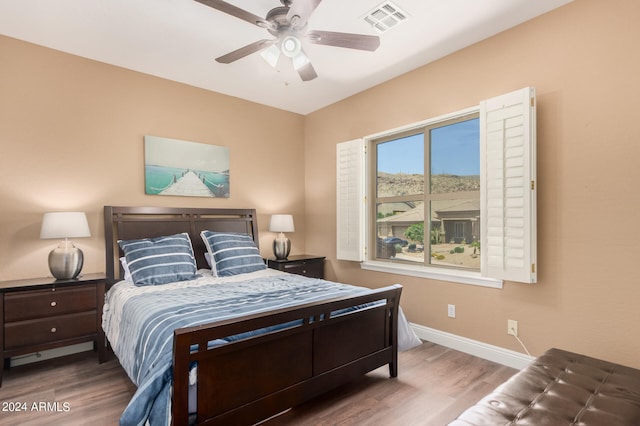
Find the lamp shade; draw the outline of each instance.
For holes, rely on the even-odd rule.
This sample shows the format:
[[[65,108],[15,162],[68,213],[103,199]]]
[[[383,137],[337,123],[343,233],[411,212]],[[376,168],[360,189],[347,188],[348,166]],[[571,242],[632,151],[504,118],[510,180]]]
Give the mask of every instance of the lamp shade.
[[[44,214],[40,235],[40,239],[69,238],[91,237],[91,235],[85,212],[49,212]]]
[[[271,217],[269,231],[272,232],[294,232],[294,227],[293,216],[289,214],[279,214],[277,215],[272,215]]]
[[[281,43],[281,49],[284,55],[290,58],[293,58],[299,54],[302,48],[301,43],[299,39],[293,36],[289,35],[284,38]]]

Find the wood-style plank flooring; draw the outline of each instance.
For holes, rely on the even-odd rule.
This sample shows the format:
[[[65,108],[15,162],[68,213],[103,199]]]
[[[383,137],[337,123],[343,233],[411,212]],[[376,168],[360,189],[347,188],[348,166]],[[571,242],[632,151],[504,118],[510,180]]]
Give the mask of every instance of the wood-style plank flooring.
[[[267,426],[294,425],[444,425],[517,371],[510,368],[425,341],[420,347],[399,354],[399,377],[390,380],[386,366],[374,371],[359,380],[263,423]],[[74,425],[117,425],[119,417],[136,389],[112,354],[107,362],[98,365],[96,353],[86,352],[65,357],[12,368],[5,372],[0,394],[0,410],[12,403],[25,403],[27,411],[20,412],[0,411],[0,424],[28,426],[53,425],[67,426]],[[33,402],[46,405],[35,405],[43,411],[33,410]]]

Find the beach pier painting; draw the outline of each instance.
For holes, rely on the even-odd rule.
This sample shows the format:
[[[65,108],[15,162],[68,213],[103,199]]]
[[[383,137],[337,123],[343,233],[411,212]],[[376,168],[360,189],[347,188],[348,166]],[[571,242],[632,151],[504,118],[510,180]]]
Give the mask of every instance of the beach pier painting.
[[[151,195],[195,196],[229,198],[229,149],[226,147],[146,135],[144,139],[145,174],[145,193]]]

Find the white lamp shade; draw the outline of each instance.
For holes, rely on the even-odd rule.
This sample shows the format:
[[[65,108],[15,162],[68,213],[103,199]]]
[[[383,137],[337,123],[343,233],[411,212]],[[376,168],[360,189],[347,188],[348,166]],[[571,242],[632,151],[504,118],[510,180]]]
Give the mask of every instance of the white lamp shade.
[[[299,39],[293,36],[285,36],[281,43],[281,49],[284,55],[290,58],[292,58],[296,56],[300,53],[301,49],[301,43]]]
[[[71,238],[90,237],[91,235],[85,212],[49,212],[44,214],[40,235],[40,239]]]
[[[274,44],[269,47],[261,52],[260,54],[267,63],[274,68],[277,66],[278,60],[280,56],[280,50],[277,45]]]
[[[294,227],[293,216],[289,214],[280,214],[278,215],[272,215],[271,217],[269,231],[272,232],[294,232]]]

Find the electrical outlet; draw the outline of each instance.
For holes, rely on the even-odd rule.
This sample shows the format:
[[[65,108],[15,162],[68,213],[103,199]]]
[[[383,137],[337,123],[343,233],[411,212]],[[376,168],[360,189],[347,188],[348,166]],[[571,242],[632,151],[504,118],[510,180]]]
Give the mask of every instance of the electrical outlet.
[[[515,336],[518,336],[518,321],[508,319],[507,334]]]
[[[448,304],[448,317],[453,318],[457,317],[456,316],[456,306],[451,304]]]

